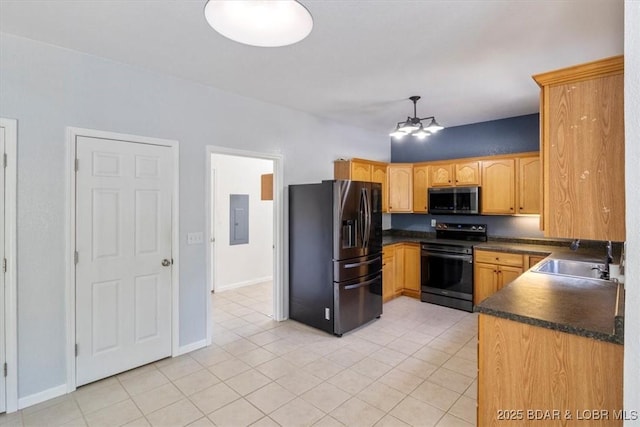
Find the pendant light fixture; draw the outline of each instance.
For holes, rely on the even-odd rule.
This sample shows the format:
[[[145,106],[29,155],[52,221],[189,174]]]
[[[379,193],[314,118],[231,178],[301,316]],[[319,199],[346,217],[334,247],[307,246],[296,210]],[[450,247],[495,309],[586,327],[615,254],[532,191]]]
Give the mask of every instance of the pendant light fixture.
[[[308,10],[296,0],[207,0],[204,11],[205,17],[209,25],[223,36],[243,44],[262,47],[278,47],[297,43],[309,35],[313,26],[313,20]]]
[[[396,139],[400,139],[407,135],[415,136],[418,139],[423,139],[432,134],[444,129],[444,127],[438,124],[434,116],[423,118],[417,118],[417,101],[422,97],[418,96],[412,96],[408,99],[414,103],[414,117],[407,117],[407,120],[403,122],[398,122],[394,131],[390,133],[390,136]],[[425,128],[422,122],[424,120],[431,120]]]

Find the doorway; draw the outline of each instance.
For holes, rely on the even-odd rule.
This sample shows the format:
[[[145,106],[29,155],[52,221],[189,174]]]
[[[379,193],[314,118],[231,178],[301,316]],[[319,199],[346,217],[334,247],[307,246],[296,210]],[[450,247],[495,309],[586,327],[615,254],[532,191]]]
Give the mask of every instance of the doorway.
[[[284,311],[283,260],[282,193],[280,189],[282,180],[282,155],[230,149],[222,147],[208,146],[206,151],[207,161],[207,216],[206,220],[209,243],[207,247],[207,289],[213,292],[223,292],[230,289],[241,291],[245,288],[251,295],[258,289],[264,293],[265,285],[270,285],[271,302],[268,307],[255,303],[257,311],[271,315],[276,321],[285,319]],[[242,196],[247,196],[249,201],[247,207],[248,231],[247,236],[242,235],[242,221],[245,207],[235,204],[234,200],[242,200]],[[270,174],[272,195],[265,199],[261,191],[261,178]],[[211,319],[211,300],[207,298],[207,319]],[[211,343],[211,327],[207,323],[207,340]],[[234,237],[240,237],[239,241],[234,242]]]
[[[3,167],[0,178],[0,284],[3,290],[0,294],[0,366],[4,371],[0,376],[0,412],[13,412],[18,409],[17,388],[17,287],[16,276],[17,272],[16,217],[17,159],[17,120],[0,118],[0,155],[2,159]]]
[[[68,384],[74,388],[175,354],[177,313],[177,193],[177,142],[73,128],[70,132],[69,145],[72,161],[71,198],[72,228],[72,260],[69,308],[73,322],[68,330],[73,342],[72,379]]]

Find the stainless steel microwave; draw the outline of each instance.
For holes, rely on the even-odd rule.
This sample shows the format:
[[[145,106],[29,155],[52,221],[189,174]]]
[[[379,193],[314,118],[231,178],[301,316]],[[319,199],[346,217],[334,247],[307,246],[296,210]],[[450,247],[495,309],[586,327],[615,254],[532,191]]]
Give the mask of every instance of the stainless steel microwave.
[[[476,215],[480,214],[480,187],[475,186],[473,187],[460,187],[428,188],[429,214],[450,214]]]

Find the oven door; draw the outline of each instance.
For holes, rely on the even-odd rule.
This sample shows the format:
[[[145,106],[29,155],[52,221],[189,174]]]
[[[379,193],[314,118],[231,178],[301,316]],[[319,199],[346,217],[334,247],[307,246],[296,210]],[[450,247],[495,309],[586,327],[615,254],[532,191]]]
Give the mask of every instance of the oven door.
[[[470,254],[460,254],[441,252],[425,249],[423,249],[421,256],[421,290],[424,292],[456,298],[472,301],[473,295],[473,256]]]

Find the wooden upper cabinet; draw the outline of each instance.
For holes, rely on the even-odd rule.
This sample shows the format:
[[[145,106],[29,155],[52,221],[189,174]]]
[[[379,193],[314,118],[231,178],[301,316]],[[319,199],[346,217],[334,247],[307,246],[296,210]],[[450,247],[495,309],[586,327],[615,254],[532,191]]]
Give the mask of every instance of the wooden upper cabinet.
[[[413,204],[413,190],[412,186],[413,176],[413,164],[397,163],[395,164],[389,164],[387,171],[389,206],[389,212],[396,213],[400,212],[407,213],[412,212]]]
[[[546,236],[551,237],[625,241],[625,189],[623,84],[624,58],[619,56],[533,76],[534,80],[541,86],[541,140],[543,191],[543,226]]]
[[[459,163],[441,164],[431,165],[431,177],[430,186],[435,187],[460,186],[471,186],[480,185],[480,181],[481,177],[480,172],[480,161],[470,161],[472,162]]]
[[[454,171],[453,164],[441,164],[437,165],[432,165],[430,169],[430,187],[443,187],[450,186],[454,185]]]
[[[420,213],[424,213],[428,212],[428,202],[427,193],[429,185],[429,165],[421,165],[415,164],[413,167],[413,212]]]
[[[479,160],[474,162],[464,163],[458,163],[454,165],[455,177],[455,185],[460,186],[471,186],[480,185],[480,164]]]
[[[522,214],[540,214],[541,186],[540,159],[538,155],[534,157],[525,157],[516,159],[517,165],[517,213]]]
[[[386,187],[387,181],[387,176],[386,178],[387,170],[387,165],[382,163],[373,163],[371,171],[371,181],[374,182],[380,183],[382,187],[382,191],[383,199],[382,204],[383,204],[382,208],[383,212],[388,212],[388,192]]]
[[[377,182],[381,184],[382,188],[382,205],[383,212],[388,212],[388,195],[387,180],[386,176],[387,172],[387,163],[355,158],[350,160],[336,160],[334,163],[334,179],[353,180],[371,182]]]
[[[498,160],[482,161],[482,181],[483,185],[481,191],[481,210],[482,214],[496,214],[507,215],[515,213],[515,159],[511,158]]]
[[[372,164],[368,162],[364,162],[356,160],[352,160],[351,165],[351,179],[357,181],[363,181],[372,182]]]

